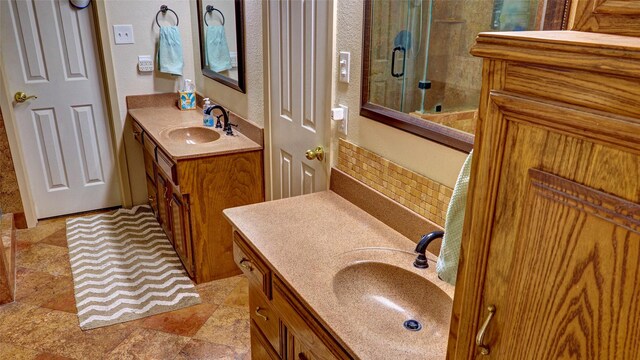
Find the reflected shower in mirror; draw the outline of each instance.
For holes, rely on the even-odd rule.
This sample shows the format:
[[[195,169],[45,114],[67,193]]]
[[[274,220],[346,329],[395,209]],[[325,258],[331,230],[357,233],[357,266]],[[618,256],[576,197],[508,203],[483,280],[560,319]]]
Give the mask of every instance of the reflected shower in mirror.
[[[202,71],[204,75],[240,91],[244,92],[244,43],[243,4],[242,0],[197,0],[200,31],[200,42]]]
[[[448,1],[426,0],[369,0],[365,6],[365,52],[368,56],[363,74],[363,115],[412,132],[411,128],[415,128],[420,135],[462,150],[471,149],[475,129],[482,77],[482,60],[469,55],[469,51],[478,33],[489,31],[511,31],[540,30],[543,26],[545,8],[551,0],[452,0]],[[380,120],[383,116],[391,117],[393,121]]]

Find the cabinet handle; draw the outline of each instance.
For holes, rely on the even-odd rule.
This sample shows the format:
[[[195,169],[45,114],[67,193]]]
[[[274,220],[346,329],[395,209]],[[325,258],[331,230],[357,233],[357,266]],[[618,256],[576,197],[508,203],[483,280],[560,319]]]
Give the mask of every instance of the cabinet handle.
[[[250,271],[253,271],[253,268],[250,261],[248,259],[244,258],[242,258],[242,259],[239,263],[239,264],[241,267],[246,269]]]
[[[133,131],[133,135],[136,137],[140,136],[141,134],[141,132],[139,131]]]
[[[154,201],[154,197],[150,196],[149,195],[148,200],[149,202],[153,202]]]
[[[256,307],[255,314],[264,320],[264,321],[268,321],[268,317],[260,313],[260,310],[263,310],[259,307],[260,306]]]
[[[480,355],[488,355],[490,352],[489,346],[484,345],[484,339],[485,333],[496,311],[496,307],[494,305],[490,305],[486,308],[489,313],[478,333],[476,339],[476,344],[480,351]]]

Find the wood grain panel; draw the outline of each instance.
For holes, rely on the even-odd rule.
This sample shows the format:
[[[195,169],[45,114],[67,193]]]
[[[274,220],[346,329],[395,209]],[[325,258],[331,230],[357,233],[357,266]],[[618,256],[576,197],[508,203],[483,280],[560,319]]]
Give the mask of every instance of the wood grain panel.
[[[509,268],[508,291],[519,295],[506,301],[498,301],[495,326],[490,329],[488,338],[494,358],[540,359],[563,358],[594,358],[625,359],[639,358],[640,352],[640,338],[634,335],[640,331],[640,322],[632,320],[640,318],[640,265],[637,260],[640,256],[640,205],[619,198],[542,171],[531,169],[527,196],[523,204],[523,219],[515,244],[513,265]],[[488,303],[496,299],[490,287],[485,294]]]
[[[472,54],[476,56],[568,69],[577,69],[618,76],[640,77],[640,43],[636,38],[613,35],[570,31],[524,31],[519,32],[480,33],[476,39],[476,43],[471,50]],[[544,87],[538,82],[530,86]]]
[[[631,36],[640,36],[640,1],[636,0],[573,0],[571,8],[568,30],[583,31],[624,35]]]
[[[577,105],[624,116],[640,117],[640,87],[637,80],[619,76],[614,77],[591,71],[567,71],[563,69],[529,65],[518,63],[509,63],[506,72],[506,82],[504,86],[505,90],[536,97],[559,101],[569,104]]]
[[[206,282],[239,274],[240,272],[233,259],[232,232],[232,227],[223,217],[222,210],[228,208],[256,203],[264,201],[263,168],[262,151],[248,152],[208,158],[179,161],[177,167],[181,194],[190,194],[191,202],[191,216],[194,260],[196,279],[198,283]]]

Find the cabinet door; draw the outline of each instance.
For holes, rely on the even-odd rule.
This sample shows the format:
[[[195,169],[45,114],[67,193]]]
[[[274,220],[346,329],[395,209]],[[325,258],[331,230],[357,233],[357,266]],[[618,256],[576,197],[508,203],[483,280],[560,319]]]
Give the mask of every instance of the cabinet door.
[[[193,277],[193,261],[191,241],[191,231],[188,206],[188,199],[176,192],[173,192],[169,200],[172,235],[174,247],[190,276]]]
[[[311,346],[307,344],[302,340],[298,338],[291,332],[287,332],[287,360],[321,360],[336,359],[335,357],[326,355],[323,357],[318,356],[313,353]]]
[[[158,219],[163,229],[171,242],[173,242],[171,231],[171,223],[169,217],[168,203],[170,187],[166,179],[162,176],[160,172],[157,172],[157,183],[158,215]]]
[[[468,207],[473,215],[466,219],[463,244],[463,260],[455,294],[465,294],[454,301],[454,317],[461,326],[451,339],[459,342],[456,354],[449,354],[450,358],[469,359],[488,352],[486,358],[503,359],[639,359],[640,353],[640,260],[640,123],[583,109],[573,108],[492,92],[493,105],[487,116],[474,158],[473,177]],[[476,345],[476,338],[485,328],[482,346]],[[490,319],[490,306],[496,307]]]
[[[281,358],[273,350],[266,339],[262,335],[255,323],[251,321],[250,329],[251,347],[251,360],[277,360]]]
[[[157,190],[155,182],[150,179],[152,178],[147,177],[147,182],[148,198],[149,204],[151,208],[156,215],[157,217],[158,211],[158,199]]]

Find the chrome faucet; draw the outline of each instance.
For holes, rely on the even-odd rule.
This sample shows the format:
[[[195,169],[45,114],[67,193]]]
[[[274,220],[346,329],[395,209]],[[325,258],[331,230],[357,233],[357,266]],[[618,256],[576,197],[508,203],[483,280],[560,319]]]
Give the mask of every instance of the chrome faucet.
[[[216,109],[220,110],[222,114],[216,117],[216,123],[215,128],[223,128],[223,132],[224,130],[228,136],[233,136],[232,126],[237,126],[237,124],[232,124],[229,119],[228,112],[220,105],[216,105],[218,104],[212,106],[205,110],[205,114],[210,114]],[[224,118],[224,128],[220,122],[220,116]]]
[[[443,231],[435,231],[430,233],[423,236],[417,245],[415,251],[418,255],[413,265],[417,268],[427,268],[429,267],[426,256],[426,251],[429,244],[436,239],[441,238],[445,235]]]

